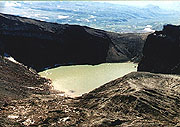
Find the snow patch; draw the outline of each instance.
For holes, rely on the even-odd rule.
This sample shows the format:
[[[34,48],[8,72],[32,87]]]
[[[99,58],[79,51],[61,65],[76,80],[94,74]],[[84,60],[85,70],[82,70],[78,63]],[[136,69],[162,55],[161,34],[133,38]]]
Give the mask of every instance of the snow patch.
[[[15,63],[20,64],[20,63],[16,61],[13,57],[6,57],[7,59]]]

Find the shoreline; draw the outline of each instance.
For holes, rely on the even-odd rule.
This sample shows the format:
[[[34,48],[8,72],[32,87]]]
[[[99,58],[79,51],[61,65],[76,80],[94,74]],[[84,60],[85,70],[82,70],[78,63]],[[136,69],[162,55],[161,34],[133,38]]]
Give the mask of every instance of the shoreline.
[[[135,64],[131,62],[126,62],[124,63],[107,63],[96,65],[79,65],[67,66],[63,66],[51,69],[38,73],[39,74],[43,77],[47,78],[51,80],[52,80],[52,85],[54,90],[57,90],[62,91],[67,95],[71,97],[76,97],[89,92],[93,90],[99,86],[123,76],[126,74],[137,70],[137,64]],[[107,75],[107,73],[110,73],[110,75]],[[87,82],[84,81],[87,80]]]

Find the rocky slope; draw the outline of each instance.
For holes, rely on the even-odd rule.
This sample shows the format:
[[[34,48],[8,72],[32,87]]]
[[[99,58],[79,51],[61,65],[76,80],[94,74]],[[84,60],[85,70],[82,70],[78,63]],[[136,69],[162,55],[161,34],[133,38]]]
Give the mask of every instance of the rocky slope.
[[[139,72],[133,72],[123,77],[106,84],[96,89],[91,92],[80,97],[77,103],[78,107],[86,108],[89,111],[85,119],[80,125],[83,126],[109,127],[112,126],[126,126],[137,127],[152,126],[150,127],[159,126],[180,126],[180,86],[179,84],[180,80],[180,76],[165,75],[148,73],[144,72],[143,73]]]
[[[143,126],[150,127],[161,126],[176,127],[180,126],[180,87],[179,83],[180,81],[180,77],[171,75],[154,74],[150,73],[140,72],[133,72],[123,77],[110,82],[96,89],[89,93],[77,98],[70,98],[58,95],[41,95],[35,94],[25,99],[11,101],[8,105],[0,110],[0,126],[5,126],[9,127],[12,126],[16,127],[23,126],[60,126],[69,127],[69,126],[80,127],[145,127]]]
[[[32,94],[46,94],[50,93],[48,91],[50,88],[51,87],[47,84],[51,82],[50,81],[41,77],[33,70],[30,71],[28,68],[23,65],[19,63],[15,63],[5,58],[3,60],[0,56],[0,107],[3,105],[5,105],[10,101],[14,99],[20,99],[25,98],[31,95]]]
[[[138,66],[138,71],[146,71],[160,73],[165,73],[180,74],[180,26],[169,25],[165,25],[162,31],[156,31],[156,32],[149,35],[145,43],[143,50],[143,57],[141,61]]]
[[[137,62],[141,58],[142,54],[142,49],[146,38],[149,33],[139,34],[131,33],[133,34],[120,34],[109,32],[104,31],[83,26],[73,25],[52,23],[44,22],[27,18],[3,14],[0,14],[0,36],[1,46],[5,52],[20,62],[35,69],[35,70],[40,71],[47,67],[51,67],[59,65],[80,64],[95,64],[107,62],[123,62],[131,60]]]
[[[127,33],[121,34],[109,32],[105,33],[107,34],[111,41],[110,45],[109,43],[109,48],[107,53],[106,62],[127,62],[125,61],[139,62],[141,60],[142,56],[142,51],[145,41],[147,37],[150,33]]]

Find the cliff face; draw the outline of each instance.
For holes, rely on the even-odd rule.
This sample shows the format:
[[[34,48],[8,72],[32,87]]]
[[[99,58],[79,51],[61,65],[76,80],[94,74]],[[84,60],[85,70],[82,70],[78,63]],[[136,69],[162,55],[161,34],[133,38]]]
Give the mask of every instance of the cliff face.
[[[10,15],[0,14],[0,40],[4,47],[5,52],[10,55],[18,61],[39,71],[43,70],[47,67],[52,67],[56,65],[84,64],[96,64],[108,62],[123,62],[131,60],[137,62],[142,55],[142,48],[144,44],[145,39],[148,34],[119,34],[95,29],[83,26],[73,25],[65,25],[53,23],[44,22],[36,20],[20,17]]]
[[[145,41],[147,37],[150,33],[126,33],[122,34],[114,33],[107,32],[108,37],[111,39],[111,43],[109,45],[109,49],[107,53],[106,62],[127,62],[125,61],[139,62],[142,57],[142,51]]]
[[[138,71],[146,71],[158,73],[165,73],[176,74],[180,74],[180,26],[169,25],[165,25],[162,31],[156,31],[156,32],[149,35],[145,43],[143,51],[143,57],[141,61],[138,66]]]

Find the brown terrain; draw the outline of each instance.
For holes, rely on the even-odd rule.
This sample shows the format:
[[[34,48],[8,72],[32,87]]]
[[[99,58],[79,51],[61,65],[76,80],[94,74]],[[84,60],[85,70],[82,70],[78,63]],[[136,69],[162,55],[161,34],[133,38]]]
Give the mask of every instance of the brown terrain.
[[[27,68],[20,64],[12,63],[10,60],[1,60],[1,67],[5,68],[7,69],[1,70],[1,74],[5,78],[1,79],[1,83],[6,86],[0,87],[1,93],[1,99],[3,102],[0,109],[0,126],[5,127],[36,126],[51,126],[68,127],[72,126],[87,127],[118,127],[120,126],[124,127],[128,126],[135,127],[139,127],[150,126],[148,127],[161,126],[176,127],[180,126],[180,76],[170,75],[156,74],[145,72],[133,72],[123,77],[110,82],[80,97],[72,98],[64,96],[64,94],[51,91],[49,84],[48,86],[49,81],[39,77],[36,73],[28,70]],[[7,102],[7,97],[10,97]],[[10,70],[8,69],[13,66]],[[6,96],[4,100],[3,97]]]
[[[26,62],[26,53],[22,54],[18,57],[18,52],[14,52],[17,56],[17,58],[25,58],[23,63],[12,62],[6,58],[0,58],[0,127],[22,127],[26,126],[39,127],[113,127],[154,127],[158,126],[163,127],[180,127],[180,77],[173,67],[173,75],[168,71],[165,70],[170,68],[163,67],[160,71],[158,70],[163,61],[157,61],[157,69],[154,64],[153,68],[147,68],[151,63],[146,61],[153,59],[158,59],[159,54],[150,56],[153,51],[147,47],[156,47],[156,45],[160,46],[159,50],[165,51],[168,46],[166,45],[161,47],[158,43],[154,44],[152,40],[160,39],[163,43],[162,35],[166,35],[165,44],[172,45],[171,50],[175,52],[171,54],[177,53],[177,49],[178,37],[173,40],[173,36],[166,32],[162,34],[155,33],[156,35],[152,34],[148,36],[143,53],[143,58],[140,63],[139,66],[140,71],[151,71],[147,72],[133,72],[115,80],[105,84],[94,90],[79,97],[73,98],[68,97],[62,92],[53,90],[49,79],[46,79],[39,76],[36,71],[22,64]],[[14,30],[21,31],[25,27],[20,28],[18,24],[21,20],[21,24],[33,26],[27,18],[28,23],[24,22],[26,18],[20,19],[22,18],[0,14],[0,18],[8,22],[0,29],[5,31],[0,34],[6,36],[1,40],[5,45],[5,42],[11,44],[7,37],[11,36],[10,39],[21,39],[22,36],[17,37],[18,31],[12,37]],[[119,38],[124,46],[132,45],[132,47],[127,49],[132,53],[135,51],[142,51],[142,50],[129,50],[136,48],[130,42],[134,43],[134,38],[137,42],[137,36],[135,37],[129,37],[129,33],[122,36],[108,33],[111,38],[111,44],[109,43],[108,48],[111,47],[112,50],[107,50],[106,54],[103,58],[108,59],[107,54],[116,54],[116,51],[120,52],[123,48],[118,49],[117,44],[113,46],[113,37],[115,38],[114,42]],[[103,42],[103,38],[108,42],[100,33],[93,29],[87,28],[80,28],[80,30],[85,31],[86,35],[98,40],[98,42]],[[13,20],[17,25],[17,29],[6,26]],[[27,36],[33,37],[28,41],[33,40],[35,35],[32,35],[28,33],[23,33],[24,39],[27,40]],[[170,60],[176,58],[173,62],[179,63],[179,54],[175,54],[178,56],[171,58],[165,57]],[[69,28],[65,31],[68,33],[73,28],[79,29],[79,26],[65,26]],[[7,44],[5,50],[11,55],[10,49],[14,46],[7,47]],[[47,36],[38,36],[37,38],[43,43],[42,39]],[[141,57],[133,57],[139,61]],[[170,30],[173,31],[174,27],[170,26]],[[141,38],[139,43],[144,43]],[[24,49],[22,44],[20,49]],[[128,41],[125,41],[128,35]],[[142,53],[134,53],[137,54],[142,55]],[[151,73],[151,72],[155,72],[159,74]],[[66,35],[64,38],[67,41]],[[37,68],[40,67],[37,63]],[[116,57],[111,59],[118,59]],[[144,46],[142,44],[138,46]],[[167,73],[165,74],[160,74],[160,73]],[[29,20],[32,21],[37,22],[33,20]],[[17,45],[17,50],[19,49]]]
[[[50,86],[50,80],[48,80],[39,76],[36,72],[35,70],[29,69],[22,64],[20,63],[15,63],[11,61],[6,58],[2,59],[1,55],[0,57],[0,105],[2,105],[4,103],[8,102],[8,100],[15,99],[21,99],[29,96],[29,95],[38,93],[41,94],[48,94],[48,90]]]

